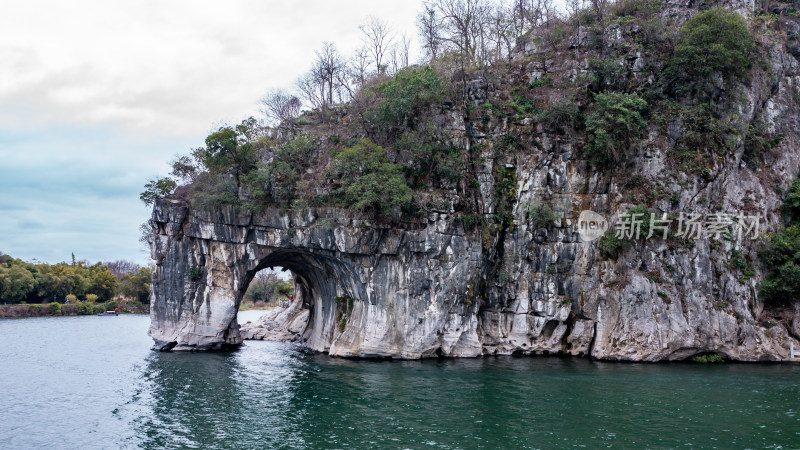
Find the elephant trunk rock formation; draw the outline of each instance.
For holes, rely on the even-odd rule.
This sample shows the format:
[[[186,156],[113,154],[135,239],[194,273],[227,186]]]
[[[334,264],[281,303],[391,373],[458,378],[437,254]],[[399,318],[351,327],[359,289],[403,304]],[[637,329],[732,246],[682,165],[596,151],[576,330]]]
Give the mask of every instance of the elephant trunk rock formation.
[[[270,210],[261,215],[236,214],[232,208],[212,214],[197,212],[178,202],[160,202],[152,215],[157,231],[151,237],[153,256],[158,263],[152,286],[153,294],[151,335],[159,349],[184,350],[214,349],[243,342],[236,319],[238,304],[256,272],[267,267],[286,267],[295,274],[297,293],[309,307],[307,346],[338,356],[417,358],[439,355],[474,356],[483,353],[478,328],[479,305],[471,291],[484,265],[480,240],[471,239],[445,215],[436,218],[427,226],[412,228],[391,228],[350,217],[348,212],[335,209],[305,210],[302,215]],[[547,322],[562,324],[555,344],[566,329],[569,307],[555,307],[529,317],[530,326],[542,330]],[[542,343],[540,350],[553,350],[553,343]],[[557,327],[549,326],[548,339]]]
[[[182,201],[160,201],[154,209],[150,242],[157,265],[153,280],[150,334],[159,350],[189,351],[218,349],[243,343],[237,320],[238,305],[255,273],[267,267],[284,267],[294,272],[297,296],[292,317],[282,317],[287,325],[306,325],[304,330],[280,330],[288,341],[302,334],[309,349],[345,357],[385,357],[413,359],[437,356],[470,357],[491,354],[568,354],[610,359],[653,361],[684,358],[700,352],[715,352],[737,360],[774,360],[782,358],[790,338],[780,325],[767,330],[750,317],[741,320],[725,311],[707,307],[711,290],[698,283],[683,297],[670,300],[657,293],[650,279],[619,262],[592,263],[595,244],[584,242],[568,227],[559,229],[553,240],[537,239],[541,234],[522,224],[505,233],[501,245],[518,256],[515,269],[501,283],[491,272],[496,254],[486,250],[480,234],[467,232],[448,212],[433,213],[424,224],[387,227],[354,216],[343,210],[322,208],[290,212],[274,209],[256,215],[227,208],[210,213],[193,210]],[[573,270],[549,270],[557,262],[570,262]],[[603,282],[622,273],[629,279],[624,283]],[[686,261],[698,270],[711,270],[706,264]],[[307,310],[301,320],[295,320],[302,305]],[[264,338],[253,329],[247,337]]]

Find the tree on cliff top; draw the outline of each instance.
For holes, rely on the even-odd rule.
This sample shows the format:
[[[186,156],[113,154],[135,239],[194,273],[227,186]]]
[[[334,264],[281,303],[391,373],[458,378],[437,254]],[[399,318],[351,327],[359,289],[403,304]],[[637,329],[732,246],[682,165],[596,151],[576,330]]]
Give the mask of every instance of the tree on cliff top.
[[[157,199],[169,197],[174,191],[177,186],[177,182],[173,179],[168,177],[162,178],[151,178],[145,185],[145,190],[140,195],[140,200],[149,206],[153,205]]]
[[[257,159],[257,151],[256,142],[261,135],[258,123],[255,118],[251,117],[234,127],[222,127],[207,137],[205,141],[206,147],[199,152],[200,160],[211,172],[232,172],[236,177],[245,174],[255,167]]]

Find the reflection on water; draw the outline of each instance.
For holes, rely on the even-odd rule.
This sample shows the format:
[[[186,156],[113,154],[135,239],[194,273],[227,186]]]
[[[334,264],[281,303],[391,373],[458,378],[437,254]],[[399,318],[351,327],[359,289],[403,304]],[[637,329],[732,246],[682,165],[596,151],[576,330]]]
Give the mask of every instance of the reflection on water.
[[[133,404],[131,426],[143,432],[137,439],[139,445],[149,448],[180,447],[200,447],[259,446],[274,447],[288,443],[302,444],[297,438],[297,424],[288,413],[298,371],[294,370],[291,354],[297,352],[293,348],[274,344],[258,352],[235,352],[200,354],[153,353],[149,357],[144,372],[140,397]]]
[[[140,403],[153,412],[142,416],[135,425],[144,431],[140,444],[151,449],[167,446],[257,446],[294,448],[388,446],[459,448],[463,447],[494,448],[499,442],[512,447],[545,447],[566,445],[693,446],[800,445],[800,423],[796,414],[798,370],[789,366],[719,366],[614,364],[564,358],[487,358],[467,360],[415,361],[353,361],[303,353],[296,347],[284,344],[255,342],[241,352],[222,354],[159,354],[149,357],[145,389],[153,395]]]
[[[611,364],[571,358],[485,358],[461,360],[399,361],[353,361],[312,354],[290,344],[251,342],[237,352],[180,354],[150,352],[146,335],[147,317],[121,317],[116,321],[103,321],[98,318],[64,318],[0,321],[0,338],[11,344],[0,350],[1,360],[16,362],[0,366],[0,448],[64,447],[73,448],[335,448],[352,447],[523,448],[575,446],[676,447],[800,447],[800,384],[800,366],[769,365]]]

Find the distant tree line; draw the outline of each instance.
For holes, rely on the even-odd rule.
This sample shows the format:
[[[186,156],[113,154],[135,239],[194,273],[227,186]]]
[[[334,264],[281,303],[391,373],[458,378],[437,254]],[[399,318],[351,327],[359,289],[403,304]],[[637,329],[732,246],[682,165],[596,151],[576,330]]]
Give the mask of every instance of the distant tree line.
[[[293,282],[290,280],[282,280],[277,274],[266,271],[260,271],[251,282],[244,296],[244,300],[250,302],[256,302],[275,303],[280,300],[286,299],[293,294]]]
[[[66,300],[104,303],[111,301],[118,293],[144,303],[149,302],[149,291],[152,268],[140,266],[127,261],[91,264],[85,261],[76,261],[74,255],[70,264],[65,262],[51,265],[44,263],[31,263],[0,253],[0,304],[65,302]]]

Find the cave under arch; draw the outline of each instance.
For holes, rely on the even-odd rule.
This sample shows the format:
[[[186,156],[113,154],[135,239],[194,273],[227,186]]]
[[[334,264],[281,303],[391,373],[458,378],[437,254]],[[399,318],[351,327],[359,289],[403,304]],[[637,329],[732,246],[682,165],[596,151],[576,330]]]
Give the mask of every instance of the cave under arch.
[[[292,272],[295,289],[295,301],[302,303],[302,308],[309,311],[307,330],[303,333],[312,346],[328,351],[330,346],[325,343],[335,342],[337,327],[331,325],[339,324],[344,315],[352,316],[354,311],[348,309],[347,304],[342,304],[341,299],[364,299],[365,293],[362,286],[354,280],[356,276],[348,266],[334,256],[323,252],[313,253],[305,249],[289,248],[260,247],[252,250],[260,254],[257,258],[258,262],[253,268],[247,269],[238,289],[237,296],[237,310],[242,298],[257,273],[267,268],[281,267]]]

